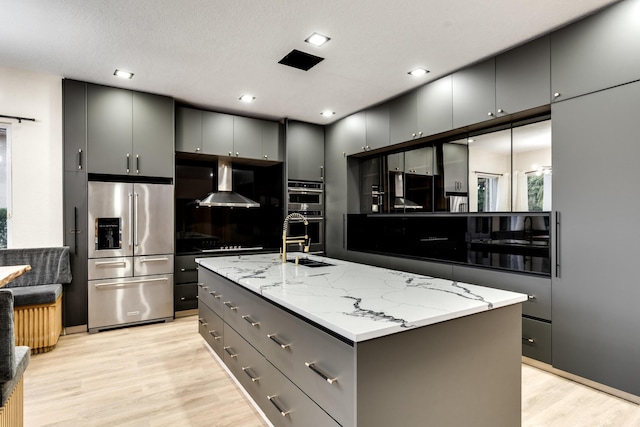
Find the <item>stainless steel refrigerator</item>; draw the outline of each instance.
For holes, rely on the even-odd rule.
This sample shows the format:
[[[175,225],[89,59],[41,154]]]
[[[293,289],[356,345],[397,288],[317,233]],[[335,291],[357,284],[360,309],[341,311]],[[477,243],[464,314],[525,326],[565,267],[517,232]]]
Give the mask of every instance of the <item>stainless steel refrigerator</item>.
[[[88,259],[88,328],[90,332],[122,326],[164,320],[173,320],[173,277],[174,233],[173,185],[144,183],[104,182],[93,181],[88,183]]]

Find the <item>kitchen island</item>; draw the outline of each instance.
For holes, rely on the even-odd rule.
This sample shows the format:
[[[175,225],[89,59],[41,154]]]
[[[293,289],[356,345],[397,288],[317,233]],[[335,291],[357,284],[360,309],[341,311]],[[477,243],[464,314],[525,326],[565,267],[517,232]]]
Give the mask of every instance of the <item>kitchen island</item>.
[[[199,259],[199,314],[200,332],[210,346],[273,424],[279,426],[469,426],[520,426],[521,408],[521,303],[527,299],[525,295],[420,275],[320,257],[289,254],[290,261],[299,256],[301,261],[282,263],[277,253]]]

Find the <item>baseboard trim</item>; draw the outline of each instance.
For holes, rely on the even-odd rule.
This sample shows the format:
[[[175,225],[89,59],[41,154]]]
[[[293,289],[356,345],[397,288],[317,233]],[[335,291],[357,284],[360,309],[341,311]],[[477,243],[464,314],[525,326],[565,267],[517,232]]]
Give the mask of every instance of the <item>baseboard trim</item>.
[[[548,372],[603,392],[611,395],[631,402],[640,406],[640,397],[630,393],[596,382],[562,370],[555,368],[551,365],[528,357],[522,356],[522,361],[523,363]]]
[[[84,325],[80,325],[67,327],[63,328],[63,335],[66,335],[80,333],[86,333],[88,329],[86,324]]]

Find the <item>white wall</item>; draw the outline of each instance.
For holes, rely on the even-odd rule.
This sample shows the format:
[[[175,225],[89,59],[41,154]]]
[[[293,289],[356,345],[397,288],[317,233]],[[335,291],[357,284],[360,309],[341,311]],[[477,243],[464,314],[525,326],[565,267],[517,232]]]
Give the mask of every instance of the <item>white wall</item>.
[[[62,78],[58,76],[48,75],[0,67],[0,114],[5,115],[35,118],[36,122],[23,121],[21,124],[14,120],[0,118],[0,122],[8,125],[10,130],[11,146],[12,190],[8,226],[8,246],[13,248],[59,246],[63,245],[63,212],[62,109]]]

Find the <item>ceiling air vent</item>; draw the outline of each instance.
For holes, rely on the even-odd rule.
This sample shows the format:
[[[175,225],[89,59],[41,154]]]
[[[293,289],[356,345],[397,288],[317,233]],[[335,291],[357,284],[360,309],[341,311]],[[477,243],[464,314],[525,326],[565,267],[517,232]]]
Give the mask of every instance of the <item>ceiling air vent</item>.
[[[294,49],[279,61],[279,63],[285,65],[306,71],[307,71],[320,62],[325,59],[320,57],[316,56]]]

